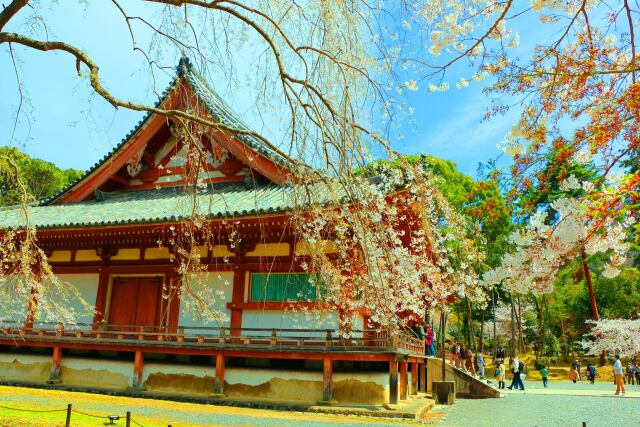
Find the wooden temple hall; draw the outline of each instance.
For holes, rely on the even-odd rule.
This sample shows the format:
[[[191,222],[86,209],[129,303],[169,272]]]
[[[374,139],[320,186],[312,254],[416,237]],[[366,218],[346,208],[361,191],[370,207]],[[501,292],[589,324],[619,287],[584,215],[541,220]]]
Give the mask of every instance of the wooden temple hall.
[[[45,251],[54,274],[94,309],[86,310],[71,298],[68,308],[78,313],[76,324],[41,321],[35,300],[24,304],[24,316],[7,317],[9,301],[0,301],[0,383],[58,384],[72,387],[235,398],[311,402],[393,403],[426,388],[424,344],[408,335],[368,329],[368,313],[365,309],[350,314],[357,329],[347,339],[338,334],[339,319],[347,314],[316,306],[317,291],[300,265],[308,255],[306,242],[297,241],[287,226],[293,207],[288,183],[293,172],[290,161],[256,137],[240,132],[235,134],[216,128],[200,139],[199,149],[207,153],[198,179],[206,185],[190,186],[186,171],[191,160],[186,143],[170,128],[171,118],[150,114],[114,149],[80,179],[55,196],[29,207],[29,223],[36,228],[38,246]],[[200,317],[194,297],[174,292],[183,278],[170,243],[193,210],[195,196],[206,227],[221,235],[234,233],[237,244],[221,238],[219,244],[195,247],[202,267],[193,276],[192,291],[210,294],[219,318]],[[187,98],[191,107],[233,129],[249,129],[184,58],[178,66],[177,76],[158,102],[159,107],[180,109]],[[23,228],[26,221],[19,207],[0,208],[0,235]],[[1,287],[16,279],[8,268],[0,278]]]

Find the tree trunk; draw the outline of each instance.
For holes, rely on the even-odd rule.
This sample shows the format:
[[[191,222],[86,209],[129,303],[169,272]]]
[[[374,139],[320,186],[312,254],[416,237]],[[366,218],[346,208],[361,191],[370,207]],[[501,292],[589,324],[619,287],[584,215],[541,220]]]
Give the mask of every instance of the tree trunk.
[[[495,360],[497,352],[497,331],[496,320],[495,301],[494,290],[492,290],[492,300],[493,322],[493,359]]]
[[[484,351],[484,344],[483,346],[484,339],[483,341],[484,335],[484,328],[485,314],[485,310],[483,309],[481,313],[481,327],[480,332],[479,351],[485,352]]]
[[[542,300],[538,302],[537,298],[535,299],[538,316],[538,338],[536,348],[536,360],[543,356],[544,352],[543,353],[544,343],[544,313],[545,295],[542,295],[541,299]]]
[[[519,293],[517,296],[517,303],[518,311],[517,315],[518,337],[518,343],[519,351],[522,352],[525,350],[523,336],[522,320],[521,299]]]
[[[474,349],[474,353],[477,353],[477,348],[472,326],[472,317],[471,304],[470,300],[466,297],[467,307],[467,338],[468,342],[467,344],[469,347]]]
[[[514,355],[516,352],[516,329],[515,310],[512,293],[510,293],[511,316],[511,344],[510,342],[511,350],[511,355]]]
[[[440,324],[441,334],[442,369],[442,381],[445,381],[446,369],[445,360],[446,362],[445,347],[445,340],[446,320],[444,307],[442,307],[441,312]]]
[[[586,260],[586,252],[583,244],[581,247],[581,256],[587,287],[590,300],[593,319],[597,322],[599,319],[598,310],[593,287],[592,280],[589,267]]]

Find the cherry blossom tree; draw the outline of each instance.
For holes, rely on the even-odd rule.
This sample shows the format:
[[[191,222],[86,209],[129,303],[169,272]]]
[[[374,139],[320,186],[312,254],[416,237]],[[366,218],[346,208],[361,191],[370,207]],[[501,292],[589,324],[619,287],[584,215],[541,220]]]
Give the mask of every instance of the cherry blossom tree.
[[[640,319],[631,320],[625,319],[603,319],[597,322],[594,322],[593,327],[588,335],[590,339],[585,346],[586,352],[590,354],[601,354],[607,351],[623,356],[633,357],[640,354]]]

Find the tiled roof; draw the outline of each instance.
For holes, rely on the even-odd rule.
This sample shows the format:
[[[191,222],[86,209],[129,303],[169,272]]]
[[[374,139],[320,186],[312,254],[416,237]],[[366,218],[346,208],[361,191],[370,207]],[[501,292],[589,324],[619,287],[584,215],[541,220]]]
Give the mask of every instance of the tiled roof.
[[[44,206],[38,205],[29,207],[29,223],[39,229],[48,228],[64,228],[165,222],[190,218],[193,206],[193,196],[183,187],[168,188],[111,193],[102,193],[101,200],[88,200],[80,202]],[[296,203],[296,195],[293,187],[286,185],[277,186],[272,184],[252,186],[238,182],[212,185],[198,191],[198,205],[197,214],[212,218],[234,218],[251,215],[285,212],[290,211],[301,204],[324,204],[332,201],[325,191],[313,191],[309,193],[314,199]],[[23,227],[25,223],[22,211],[18,206],[0,208],[0,229],[14,229]]]
[[[182,57],[176,69],[178,74],[153,106],[159,107],[174,89],[181,78],[185,78],[195,92],[198,99],[207,109],[209,113],[221,121],[223,125],[241,130],[251,130],[233,111],[231,107],[218,95],[194,69],[188,58]],[[53,196],[40,201],[39,204],[44,205],[52,203],[106,163],[112,156],[129,142],[132,136],[139,131],[152,114],[148,113],[138,122],[134,129],[127,134],[120,143],[92,167],[80,178]],[[250,135],[237,134],[237,137],[253,149],[282,166],[293,168],[292,162],[275,151],[261,140]]]

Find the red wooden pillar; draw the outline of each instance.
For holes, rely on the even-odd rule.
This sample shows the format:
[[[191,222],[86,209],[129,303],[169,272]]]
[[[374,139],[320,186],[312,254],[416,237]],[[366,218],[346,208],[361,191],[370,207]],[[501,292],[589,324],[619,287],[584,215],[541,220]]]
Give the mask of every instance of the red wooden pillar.
[[[143,369],[144,363],[144,358],[143,354],[141,350],[136,350],[135,354],[134,363],[133,387],[134,388],[142,388]]]
[[[104,321],[105,310],[107,301],[109,274],[101,272],[99,276],[98,288],[96,296],[95,311],[93,321],[94,325],[92,329],[98,329],[98,324]]]
[[[62,350],[59,344],[53,347],[53,352],[51,366],[50,377],[49,382],[60,382],[60,381]]]
[[[216,371],[216,376],[214,380],[214,394],[224,394],[224,377],[225,361],[223,352],[217,352],[216,355],[216,361],[215,365]]]
[[[242,303],[244,300],[245,270],[240,268],[236,265],[234,272],[232,291],[232,299],[231,297],[232,306]],[[232,308],[230,320],[231,335],[241,335],[242,321],[242,316],[243,312],[242,309]],[[238,253],[235,258],[238,258],[234,261],[238,263],[242,261],[244,257],[242,254]]]
[[[407,363],[407,361],[400,362],[400,384],[399,388],[400,398],[402,400],[406,400],[408,396],[407,393]]]
[[[324,355],[323,360],[323,402],[329,402],[333,400],[332,387],[332,361],[329,355]]]
[[[398,361],[394,359],[389,362],[389,404],[398,404]]]
[[[412,395],[416,395],[418,392],[418,363],[412,363],[411,366],[411,385],[410,392],[408,392]]]
[[[423,359],[419,365],[418,367],[419,369],[419,391],[424,392],[428,391],[427,390],[427,372],[426,367],[427,359]]]

